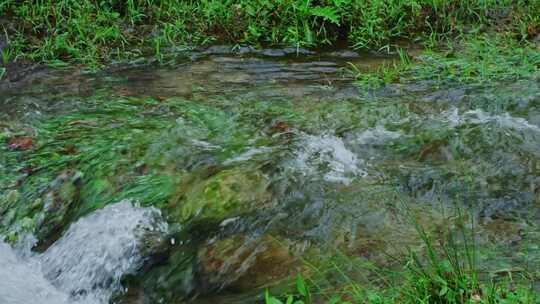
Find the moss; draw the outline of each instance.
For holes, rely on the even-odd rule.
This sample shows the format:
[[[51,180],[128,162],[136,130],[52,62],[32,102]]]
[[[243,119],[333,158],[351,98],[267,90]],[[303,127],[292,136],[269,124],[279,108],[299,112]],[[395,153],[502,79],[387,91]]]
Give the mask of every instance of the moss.
[[[227,218],[234,217],[250,211],[267,207],[272,198],[269,186],[269,181],[262,173],[255,171],[244,171],[241,169],[228,169],[206,178],[194,178],[179,187],[178,193],[174,196],[169,205],[174,221],[181,223],[185,223],[190,221],[216,223]]]

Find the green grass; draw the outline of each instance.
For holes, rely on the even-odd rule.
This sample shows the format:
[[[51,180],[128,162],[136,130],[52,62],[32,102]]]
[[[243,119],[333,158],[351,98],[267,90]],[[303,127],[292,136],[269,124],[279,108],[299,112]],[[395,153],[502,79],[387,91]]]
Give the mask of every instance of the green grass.
[[[0,0],[0,13],[6,20],[0,22],[1,32],[6,32],[10,47],[2,49],[3,63],[23,57],[43,62],[68,61],[97,65],[115,59],[123,59],[149,55],[161,57],[165,48],[173,46],[195,46],[221,42],[235,44],[264,45],[280,45],[302,47],[329,45],[341,40],[356,48],[379,48],[388,49],[395,39],[418,39],[429,44],[464,32],[475,32],[493,29],[510,32],[516,40],[531,39],[540,31],[540,1],[512,0],[388,0],[214,0],[186,1],[160,0],[111,0],[95,1],[51,0],[31,1]]]
[[[466,228],[474,225],[463,220],[464,216],[458,211],[454,228],[449,227],[447,231],[436,237],[428,234],[420,224],[414,223],[422,246],[420,250],[408,248],[403,257],[389,257],[394,260],[393,265],[382,267],[368,261],[355,259],[340,253],[328,269],[322,269],[306,263],[313,269],[305,279],[301,274],[296,278],[292,292],[281,296],[275,296],[266,291],[264,296],[265,304],[307,304],[316,303],[349,304],[355,303],[376,304],[396,303],[409,304],[499,304],[512,304],[539,303],[540,295],[532,289],[533,281],[525,269],[513,277],[509,275],[504,278],[493,279],[484,274],[490,271],[477,266],[479,249],[475,243],[474,229]],[[361,272],[360,279],[353,279],[348,273]],[[353,264],[352,268],[346,264]]]
[[[428,80],[434,81],[438,84],[449,83],[472,84],[483,84],[495,81],[509,81],[521,79],[538,79],[540,75],[540,53],[535,44],[524,41],[517,41],[508,33],[467,35],[454,40],[448,41],[436,49],[428,48],[415,58],[411,59],[402,48],[398,50],[400,60],[395,63],[381,66],[376,71],[362,71],[352,65],[352,70],[357,76],[359,84],[365,87],[376,88],[390,83],[403,82],[412,82]]]

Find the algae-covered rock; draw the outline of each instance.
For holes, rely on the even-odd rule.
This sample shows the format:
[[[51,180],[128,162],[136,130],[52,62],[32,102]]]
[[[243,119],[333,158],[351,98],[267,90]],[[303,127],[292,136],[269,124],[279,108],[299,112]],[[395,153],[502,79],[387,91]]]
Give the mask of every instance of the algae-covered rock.
[[[166,260],[160,262],[148,271],[132,279],[129,283],[129,289],[137,290],[136,294],[130,296],[146,303],[156,303],[160,301],[167,303],[177,303],[195,296],[208,294],[225,288],[236,291],[248,291],[267,284],[273,284],[293,274],[301,264],[293,252],[293,245],[288,241],[281,241],[269,236],[257,237],[253,238],[243,235],[237,235],[218,240],[209,240],[198,244],[187,242],[177,246],[170,247],[170,254]]]
[[[154,267],[140,278],[138,283],[132,284],[134,288],[139,290],[138,299],[144,298],[145,303],[160,303],[163,301],[170,302],[187,298],[193,292],[195,283],[194,278],[193,259],[194,251],[189,248],[181,247],[174,251],[168,259],[166,263]]]
[[[0,196],[0,215],[3,215],[7,210],[8,212],[17,201],[19,197],[19,192],[16,190],[11,190],[4,195]]]
[[[219,239],[215,238],[203,241],[173,241],[168,248],[168,255],[159,257],[152,256],[151,268],[142,271],[137,275],[128,279],[125,284],[132,292],[129,297],[143,303],[181,303],[185,300],[193,297],[207,295],[220,290],[226,289],[236,292],[250,291],[264,285],[278,283],[281,279],[286,279],[301,269],[302,263],[297,257],[302,253],[305,248],[289,241],[276,239],[270,236],[252,237],[242,234]]]
[[[64,171],[42,189],[39,189],[34,197],[23,191],[19,193],[19,191],[15,190],[9,192],[5,195],[0,197],[0,226],[5,234],[12,240],[16,240],[21,234],[30,233],[35,234],[40,241],[40,245],[45,245],[49,244],[57,238],[64,228],[69,224],[78,208],[80,200],[80,193],[82,173],[75,171]]]
[[[243,235],[239,235],[216,241],[209,241],[198,250],[198,276],[208,284],[221,288],[226,287],[239,291],[247,291],[267,284],[274,283],[292,274],[296,268],[298,260],[292,250],[293,246],[290,242],[276,239],[270,236],[252,238]]]
[[[191,178],[181,185],[177,195],[172,200],[170,206],[173,210],[171,212],[175,221],[182,223],[192,220],[195,221],[203,221],[218,222],[226,218],[235,216],[267,206],[271,200],[272,196],[269,187],[270,182],[260,171],[249,171],[245,172],[239,169],[228,169],[205,178],[201,176]]]
[[[82,172],[72,172],[68,171],[59,175],[51,184],[42,196],[42,202],[43,206],[42,215],[42,219],[38,225],[36,233],[40,240],[45,241],[54,236],[54,234],[59,232],[68,224],[71,219],[71,215],[76,212],[80,199],[80,193]]]

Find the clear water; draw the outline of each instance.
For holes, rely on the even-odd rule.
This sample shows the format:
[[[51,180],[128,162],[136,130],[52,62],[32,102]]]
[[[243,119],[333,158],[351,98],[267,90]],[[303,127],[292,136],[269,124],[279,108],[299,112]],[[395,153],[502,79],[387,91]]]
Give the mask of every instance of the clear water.
[[[124,303],[150,302],[179,303],[186,299],[203,303],[251,302],[262,293],[259,288],[281,282],[303,266],[300,257],[325,268],[335,252],[387,266],[387,255],[399,255],[406,247],[419,245],[414,225],[402,213],[403,205],[433,236],[453,225],[456,204],[462,206],[474,221],[479,246],[478,265],[490,270],[540,266],[539,231],[540,197],[540,84],[534,80],[468,85],[457,83],[412,82],[391,85],[372,92],[358,87],[348,69],[350,60],[363,69],[375,68],[393,59],[364,55],[352,60],[327,53],[277,57],[210,51],[179,57],[164,65],[119,65],[95,74],[75,70],[39,71],[20,82],[0,87],[6,98],[0,99],[0,138],[7,139],[22,134],[35,138],[38,151],[13,151],[0,146],[0,231],[18,234],[32,230],[39,232],[43,219],[62,212],[70,192],[80,205],[73,204],[72,222],[62,236],[41,254],[0,244],[0,285],[0,303],[94,303],[107,303],[112,295],[125,293]],[[154,219],[160,209],[174,236],[159,262],[146,269],[139,242],[151,227],[163,233],[167,228]],[[184,204],[206,201],[204,218],[185,218]],[[132,273],[140,282],[120,286],[123,275]],[[138,201],[149,208],[135,207],[123,199]],[[219,207],[222,202],[241,202],[230,207]],[[83,176],[78,183],[64,177]],[[43,204],[43,197],[56,199]]]

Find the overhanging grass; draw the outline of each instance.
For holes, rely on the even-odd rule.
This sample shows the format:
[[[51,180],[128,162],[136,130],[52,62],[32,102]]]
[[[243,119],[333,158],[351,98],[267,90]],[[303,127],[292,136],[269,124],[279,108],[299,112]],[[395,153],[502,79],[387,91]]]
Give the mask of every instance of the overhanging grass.
[[[518,39],[533,38],[540,29],[540,2],[520,0],[452,0],[448,1],[428,0],[320,0],[211,0],[189,1],[165,0],[116,0],[94,1],[89,0],[31,1],[2,0],[0,4],[0,15],[8,18],[1,23],[10,46],[1,50],[4,64],[16,58],[27,57],[34,60],[52,62],[57,60],[74,61],[95,64],[115,58],[127,58],[151,54],[160,56],[164,47],[182,45],[201,45],[216,41],[243,44],[266,44],[308,47],[335,43],[339,40],[347,40],[349,45],[359,48],[387,47],[392,40],[398,38],[420,38],[424,41],[435,41],[440,37],[477,29],[492,27],[510,32]]]

